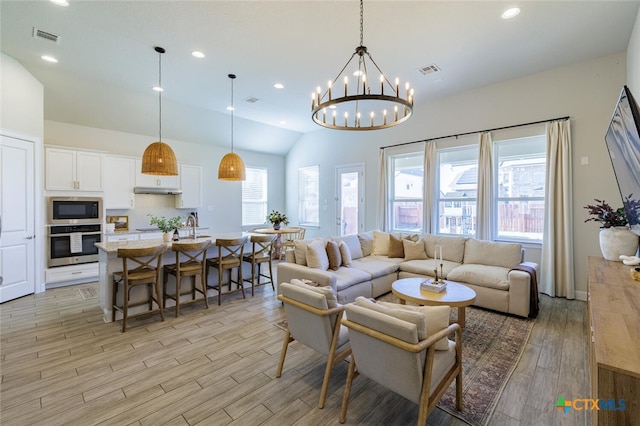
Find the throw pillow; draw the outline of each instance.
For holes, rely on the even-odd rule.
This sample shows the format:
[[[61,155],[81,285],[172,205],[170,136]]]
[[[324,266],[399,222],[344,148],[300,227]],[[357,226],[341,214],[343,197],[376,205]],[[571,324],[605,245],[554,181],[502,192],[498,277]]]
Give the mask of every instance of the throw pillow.
[[[329,240],[326,245],[326,251],[328,259],[329,265],[329,269],[336,271],[342,264],[342,258],[340,250],[337,241]]]
[[[332,308],[338,306],[337,298],[335,292],[331,287],[327,286],[315,286],[304,283],[302,280],[296,279],[291,279],[290,284],[305,288],[320,294],[324,295],[326,299],[328,308]]]
[[[373,231],[373,247],[371,255],[388,256],[389,252],[390,237],[388,232]]]
[[[294,240],[294,248],[295,262],[300,265],[305,266],[307,265],[306,260],[307,250],[307,246],[310,241],[304,240]]]
[[[329,266],[329,261],[325,247],[326,245],[325,241],[321,239],[318,239],[313,241],[307,245],[306,262],[309,267],[316,269],[327,270]]]
[[[405,260],[420,260],[429,258],[426,256],[424,241],[420,239],[416,242],[405,240],[402,241],[404,252],[404,256]]]
[[[361,248],[362,256],[357,256],[355,251],[351,247],[353,259],[357,259],[361,257],[365,257],[371,255],[373,248],[373,236],[372,232],[364,232],[366,233],[361,233],[357,235]]]
[[[356,305],[371,309],[376,311],[410,323],[416,325],[417,330],[418,340],[423,340],[427,338],[426,318],[422,313],[415,311],[400,308],[396,309],[395,307],[399,307],[404,305],[394,304],[390,307],[363,297],[359,296],[355,301]]]
[[[402,309],[421,313],[425,316],[426,322],[426,336],[425,338],[449,326],[450,308],[449,306],[423,306],[403,305],[386,302],[376,302],[379,304],[392,309]],[[435,350],[449,350],[448,338],[444,338],[435,343]]]
[[[357,234],[348,235],[336,238],[336,240],[339,240],[345,243],[349,250],[350,255],[353,260],[363,257],[363,254],[360,240]],[[344,264],[344,258],[343,261]]]
[[[339,245],[338,245],[342,259],[342,265],[346,267],[351,267],[352,265],[352,258],[351,253],[349,247],[345,242],[346,241],[340,241]]]
[[[393,235],[389,235],[389,239],[388,258],[401,258],[405,257],[405,254],[403,246],[403,239],[397,236]]]

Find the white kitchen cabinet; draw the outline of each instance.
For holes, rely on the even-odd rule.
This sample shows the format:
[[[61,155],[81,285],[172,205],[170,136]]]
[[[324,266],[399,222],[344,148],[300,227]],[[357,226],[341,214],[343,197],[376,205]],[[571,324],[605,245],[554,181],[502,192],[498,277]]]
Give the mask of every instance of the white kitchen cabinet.
[[[134,241],[139,240],[140,234],[131,234],[125,233],[123,234],[106,234],[105,237],[106,242],[128,241]]]
[[[202,205],[202,167],[193,165],[181,164],[179,165],[180,188],[183,192],[175,197],[175,207],[179,209],[198,208]]]
[[[89,263],[74,265],[51,268],[45,270],[45,280],[47,284],[54,283],[60,283],[77,284],[77,283],[94,281],[98,278],[99,266],[98,262],[92,262],[94,263]]]
[[[45,184],[46,190],[83,191],[99,192],[103,191],[103,179],[102,160],[103,156],[101,153],[60,148],[46,147],[46,180]]]
[[[130,209],[135,207],[133,188],[135,184],[135,172],[136,162],[135,158],[130,157],[108,156],[104,156],[104,166],[106,179],[104,185],[104,204],[106,209]]]
[[[166,176],[152,175],[142,174],[142,163],[140,159],[136,159],[135,169],[136,168],[135,186],[139,187],[158,188],[180,188],[180,183],[179,176]]]

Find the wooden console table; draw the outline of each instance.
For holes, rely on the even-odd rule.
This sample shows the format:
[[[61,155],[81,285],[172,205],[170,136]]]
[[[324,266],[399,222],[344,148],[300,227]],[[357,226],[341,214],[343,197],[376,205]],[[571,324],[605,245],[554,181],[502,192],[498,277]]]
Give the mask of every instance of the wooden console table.
[[[640,417],[640,282],[632,280],[630,273],[630,266],[596,257],[589,257],[588,262],[589,267],[588,280],[589,292],[588,301],[589,359],[591,399],[600,399],[600,410],[592,410],[592,425],[634,425]],[[622,398],[626,406],[625,410],[613,410],[607,405],[607,409],[603,409],[602,402],[611,400],[615,401],[615,407],[620,407],[619,402]]]

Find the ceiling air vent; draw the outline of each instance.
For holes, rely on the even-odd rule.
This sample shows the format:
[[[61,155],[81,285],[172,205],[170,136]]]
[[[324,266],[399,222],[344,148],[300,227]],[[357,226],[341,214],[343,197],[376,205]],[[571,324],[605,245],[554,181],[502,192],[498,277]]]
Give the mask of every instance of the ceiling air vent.
[[[33,30],[33,36],[34,38],[43,40],[55,43],[56,44],[60,44],[61,40],[61,37],[57,35],[38,29],[34,27]]]
[[[251,104],[255,103],[259,101],[259,99],[254,97],[249,97],[245,99],[244,98],[244,102],[246,102]]]
[[[431,64],[431,65],[426,66],[419,69],[418,70],[421,74],[425,75],[429,75],[440,71],[442,70],[435,64]]]

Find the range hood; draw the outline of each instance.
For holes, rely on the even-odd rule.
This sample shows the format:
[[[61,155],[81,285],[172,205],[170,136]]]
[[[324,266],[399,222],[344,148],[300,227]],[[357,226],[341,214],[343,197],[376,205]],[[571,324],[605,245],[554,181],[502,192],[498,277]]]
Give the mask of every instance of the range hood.
[[[170,188],[148,187],[134,187],[134,194],[150,194],[169,195],[173,195],[182,194],[182,190],[178,188]]]

